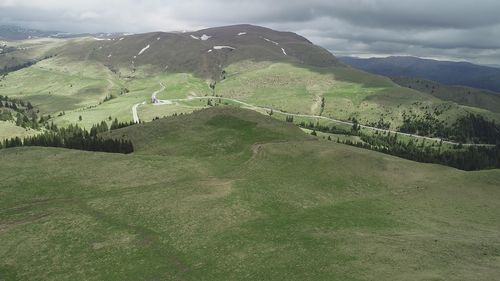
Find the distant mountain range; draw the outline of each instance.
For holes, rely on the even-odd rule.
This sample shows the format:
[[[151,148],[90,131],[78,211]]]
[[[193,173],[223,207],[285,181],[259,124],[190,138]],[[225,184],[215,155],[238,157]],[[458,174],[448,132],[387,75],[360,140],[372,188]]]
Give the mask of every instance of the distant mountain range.
[[[459,85],[500,92],[500,68],[477,65],[466,62],[460,62],[442,61],[404,56],[393,56],[385,58],[370,58],[366,59],[353,57],[342,57],[338,59],[347,64],[371,73],[392,77],[409,77],[425,79],[449,85]]]
[[[0,25],[0,39],[9,40],[22,40],[40,37],[47,37],[54,36],[61,33],[56,31],[44,31],[35,29],[31,29],[13,25]]]
[[[485,64],[487,65],[483,65],[489,67],[500,68],[500,65],[498,64]]]
[[[0,39],[7,40],[24,40],[36,38],[52,37],[53,38],[72,38],[89,36],[93,36],[97,38],[110,38],[122,36],[131,34],[127,33],[120,32],[108,33],[72,33],[56,31],[47,31],[35,29],[26,28],[14,25],[0,25]]]

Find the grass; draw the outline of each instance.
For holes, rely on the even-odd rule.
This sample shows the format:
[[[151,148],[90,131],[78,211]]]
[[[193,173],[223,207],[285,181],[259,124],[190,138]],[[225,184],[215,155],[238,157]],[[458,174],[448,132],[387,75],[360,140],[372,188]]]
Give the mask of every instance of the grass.
[[[294,113],[315,114],[343,120],[355,118],[362,124],[377,122],[382,118],[386,122],[390,122],[393,130],[402,125],[402,113],[422,115],[426,112],[437,109],[445,111],[437,118],[451,124],[459,117],[471,112],[479,113],[495,120],[500,120],[497,113],[441,100],[431,95],[396,85],[387,78],[373,75],[347,67],[307,68],[287,63],[255,62],[246,60],[225,67],[227,79],[217,83],[216,94],[261,106],[271,107]],[[207,81],[184,73],[170,73],[158,71],[151,73],[150,66],[142,66],[128,76],[117,75],[100,63],[90,60],[73,61],[63,56],[42,61],[36,65],[10,74],[1,82],[4,95],[23,98],[30,101],[41,110],[42,114],[50,114],[55,116],[51,121],[60,126],[66,126],[76,122],[86,128],[105,120],[117,118],[121,122],[128,122],[132,120],[131,108],[135,104],[145,101],[149,103],[152,93],[160,89],[160,81],[167,86],[167,90],[158,94],[160,99],[180,99],[192,96],[206,96],[212,94]],[[140,106],[138,112],[141,120],[149,121],[156,117],[168,116],[177,113],[187,113],[206,106],[206,101],[193,100],[186,102],[179,102],[174,106]],[[111,95],[116,98],[103,103],[104,98]],[[66,115],[58,116],[63,110]],[[125,88],[129,91],[122,95]]]
[[[131,106],[144,101],[149,102],[138,109],[142,121],[183,112],[193,114],[167,118],[114,131],[106,135],[131,138],[136,150],[131,156],[50,148],[21,148],[0,150],[0,280],[384,280],[494,280],[499,275],[500,247],[500,171],[465,172],[437,165],[421,164],[374,152],[325,141],[319,141],[293,125],[275,120],[285,118],[284,114],[267,115],[232,107],[215,107],[205,110],[206,100],[193,100],[160,106],[150,105],[151,94],[165,84],[168,88],[159,94],[160,100],[211,95],[207,81],[188,74],[167,72],[145,66],[132,72],[121,64],[116,53],[112,58],[119,67],[117,75],[91,57],[108,56],[108,49],[96,52],[84,47],[104,44],[81,38],[88,45],[78,45],[71,55],[78,60],[70,60],[64,54],[72,48],[62,49],[63,54],[10,74],[0,82],[2,94],[29,100],[45,114],[67,113],[51,120],[62,127],[75,122],[86,128],[110,117],[124,122],[132,120]],[[440,106],[448,109],[439,117],[450,122],[471,110],[495,117],[490,111],[447,102],[427,94],[397,86],[388,79],[345,67],[305,68],[285,63],[243,61],[226,66],[227,80],[217,83],[216,94],[262,106],[269,106],[292,112],[323,115],[341,119],[356,117],[361,123],[378,121],[381,117],[397,126],[403,112],[422,113]],[[0,137],[28,133],[4,121],[0,126]],[[144,46],[146,42],[136,42],[128,59]],[[144,60],[157,60],[153,53],[145,53]],[[37,56],[48,52],[48,48],[36,48]],[[183,67],[189,68],[199,63],[193,60]],[[325,108],[321,110],[321,99],[325,97]],[[116,98],[102,102],[110,94]],[[357,137],[333,136],[352,140]],[[308,118],[294,118],[296,123]],[[318,133],[320,140],[327,135]]]
[[[125,135],[133,140],[138,151],[130,155],[107,154],[50,148],[21,148],[0,150],[2,178],[0,187],[0,279],[13,280],[180,280],[494,280],[499,273],[500,243],[500,194],[497,187],[500,180],[500,171],[465,172],[437,165],[422,164],[335,143],[317,141],[293,126],[254,112],[223,106],[117,130],[112,135]]]
[[[391,123],[393,129],[402,124],[402,112],[411,112],[421,115],[427,111],[446,106],[447,110],[439,118],[451,123],[460,115],[466,114],[466,108],[453,103],[443,101],[436,98],[431,95],[396,85],[388,79],[345,67],[319,68],[302,68],[291,64],[262,62],[255,63],[248,61],[232,64],[226,70],[228,78],[217,85],[216,93],[225,97],[234,98],[253,104],[275,108],[295,113],[318,115],[344,120],[351,118],[356,118],[362,123],[376,122],[383,118]],[[322,98],[326,105],[321,109]]]
[[[10,121],[0,121],[0,141],[11,138],[15,137],[19,137],[21,138],[37,134],[40,132],[29,128],[27,129],[17,126],[16,126],[14,122]]]
[[[42,114],[54,114],[61,111],[70,110],[92,106],[98,104],[110,92],[116,94],[120,91],[109,78],[111,74],[101,65],[95,63],[85,62],[72,62],[62,59],[54,58],[42,61],[30,67],[9,74],[6,78],[2,80],[2,94],[10,97],[26,99],[39,108]]]

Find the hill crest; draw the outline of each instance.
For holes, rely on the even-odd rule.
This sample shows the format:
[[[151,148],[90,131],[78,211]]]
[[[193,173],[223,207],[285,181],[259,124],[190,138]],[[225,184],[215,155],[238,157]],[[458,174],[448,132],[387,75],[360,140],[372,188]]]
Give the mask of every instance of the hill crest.
[[[116,70],[123,69],[131,69],[133,73],[138,68],[142,66],[153,66],[158,71],[187,72],[215,80],[219,80],[224,67],[233,63],[246,60],[282,62],[317,67],[344,66],[328,51],[321,47],[315,45],[305,38],[292,32],[282,32],[263,27],[250,25],[232,25],[205,29],[197,31],[181,33],[163,32],[155,32],[110,38],[93,38],[86,40],[74,40],[59,50],[61,55],[70,57],[77,60],[88,59],[96,60]]]

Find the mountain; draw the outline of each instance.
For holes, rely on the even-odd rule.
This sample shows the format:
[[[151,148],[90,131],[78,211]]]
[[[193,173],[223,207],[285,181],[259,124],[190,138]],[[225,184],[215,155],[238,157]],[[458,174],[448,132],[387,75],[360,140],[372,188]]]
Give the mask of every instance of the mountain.
[[[496,68],[500,68],[500,65],[498,64],[485,64],[484,66]]]
[[[76,122],[86,128],[105,120],[109,122],[116,118],[121,122],[148,121],[159,117],[191,112],[213,105],[238,105],[252,108],[260,112],[273,111],[277,118],[285,119],[287,114],[301,115],[297,123],[316,122],[319,115],[325,125],[345,126],[354,122],[367,126],[397,131],[413,122],[420,124],[420,119],[432,116],[432,120],[425,120],[425,135],[453,137],[459,135],[443,128],[455,128],[455,123],[471,114],[479,114],[488,120],[500,121],[500,112],[480,106],[484,103],[461,103],[400,85],[386,77],[365,72],[342,63],[333,54],[295,33],[278,31],[263,27],[244,24],[212,28],[190,32],[156,32],[110,37],[46,38],[42,40],[27,40],[9,44],[10,52],[0,56],[0,66],[5,67],[4,76],[0,80],[2,95],[31,102],[45,119],[59,126],[68,126]],[[455,141],[485,141],[485,139],[462,136]],[[152,101],[165,100],[159,104]]]
[[[13,25],[0,25],[0,39],[7,40],[26,40],[40,38],[73,38],[83,37],[90,36],[100,39],[105,39],[128,35],[127,34],[131,33],[120,32],[102,33],[104,32],[96,33],[73,33],[69,32],[49,31],[36,29],[26,28],[21,26]]]
[[[466,62],[460,62],[442,61],[412,57],[400,56],[394,56],[385,58],[371,58],[365,59],[353,57],[343,57],[339,59],[345,63],[357,68],[376,74],[392,77],[411,77],[431,80],[440,83],[451,85],[460,85],[500,92],[500,69],[492,67],[477,65]]]
[[[47,37],[54,36],[61,33],[54,31],[46,31],[34,29],[31,29],[13,25],[0,25],[0,39],[7,40],[22,40],[35,38],[42,37]]]
[[[500,95],[495,92],[463,86],[447,85],[428,80],[416,78],[404,77],[395,77],[391,79],[399,85],[430,94],[440,99],[455,102],[462,105],[467,106],[481,108],[495,112],[500,112]]]
[[[222,66],[246,60],[283,62],[323,67],[338,65],[342,65],[337,59],[326,50],[313,44],[305,38],[290,32],[281,32],[261,27],[249,25],[236,25],[183,33],[156,32],[104,39],[99,38],[75,45],[69,45],[59,51],[60,55],[67,55],[78,60],[87,59],[93,59],[109,66],[114,69],[127,68],[135,69],[142,65],[154,66],[154,72],[167,70],[173,72],[187,72],[218,80],[222,71]]]

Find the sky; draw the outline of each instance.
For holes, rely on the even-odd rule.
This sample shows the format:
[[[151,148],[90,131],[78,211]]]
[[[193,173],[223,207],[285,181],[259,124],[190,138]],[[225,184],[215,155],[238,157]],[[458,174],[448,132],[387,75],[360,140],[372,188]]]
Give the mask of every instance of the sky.
[[[285,31],[292,31],[304,36],[338,56],[352,55],[364,57],[396,55],[409,55],[430,58],[453,60],[461,60],[484,64],[500,64],[500,0],[494,0],[299,0],[175,0],[0,0],[0,24],[14,24],[26,27],[69,32],[134,32],[195,30],[210,27],[244,23],[259,25]]]

